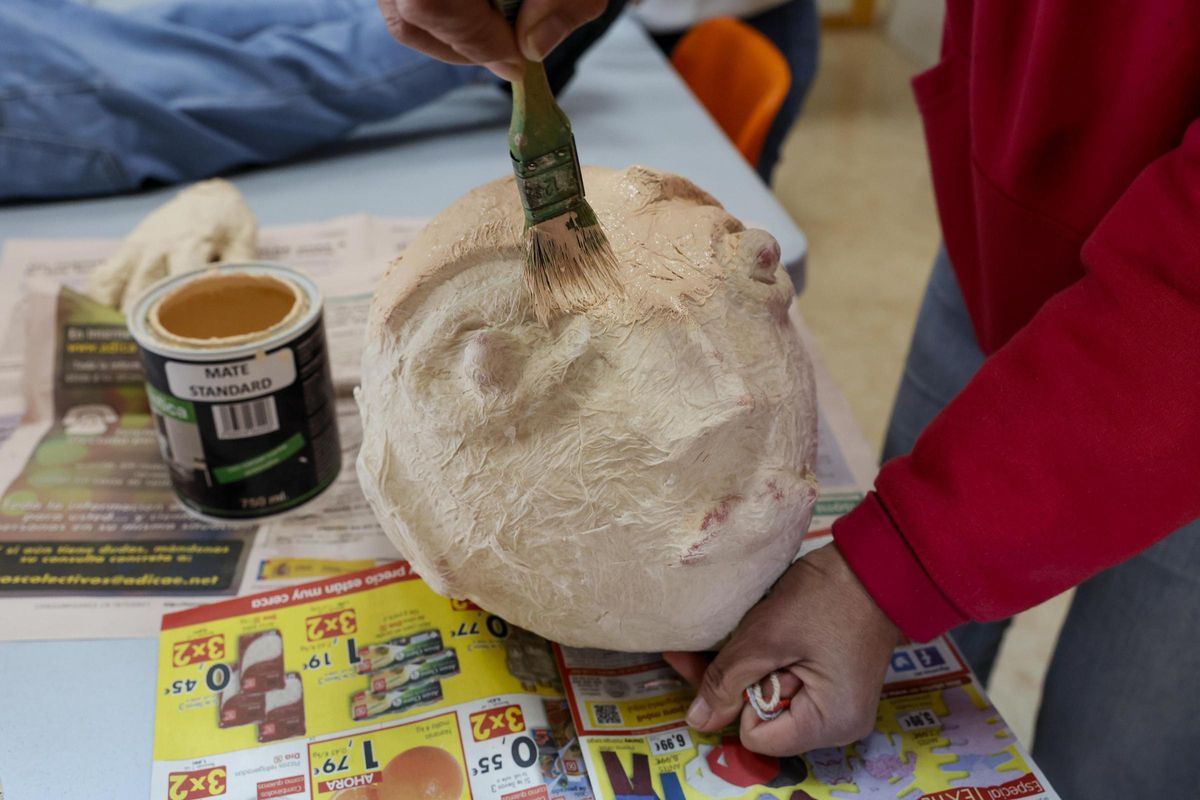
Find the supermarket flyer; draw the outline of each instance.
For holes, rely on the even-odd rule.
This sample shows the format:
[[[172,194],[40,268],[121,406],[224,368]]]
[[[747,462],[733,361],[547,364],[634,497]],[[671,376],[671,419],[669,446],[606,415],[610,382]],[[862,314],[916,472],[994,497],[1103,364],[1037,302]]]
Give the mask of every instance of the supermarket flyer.
[[[764,757],[742,748],[734,728],[714,735],[691,730],[683,720],[694,693],[658,655],[625,654],[559,647],[555,650],[596,800],[849,800],[875,798],[894,800],[1054,800],[1058,797],[990,704],[959,654],[946,638],[926,644],[909,644],[894,651],[873,733],[849,746],[823,749],[789,758]]]
[[[336,800],[586,800],[592,797],[549,643],[463,601],[449,600],[434,594],[403,561],[178,612],[163,617],[160,641],[151,799],[196,800],[209,797]]]

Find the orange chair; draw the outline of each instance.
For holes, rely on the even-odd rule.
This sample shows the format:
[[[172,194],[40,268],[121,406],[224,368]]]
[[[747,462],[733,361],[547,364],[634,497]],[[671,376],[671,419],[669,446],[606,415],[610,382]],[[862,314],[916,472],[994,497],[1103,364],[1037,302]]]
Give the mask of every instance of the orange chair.
[[[756,165],[766,136],[784,100],[792,80],[791,71],[783,55],[771,41],[747,24],[730,17],[718,17],[701,23],[688,32],[678,43],[671,54],[671,63],[749,163]]]

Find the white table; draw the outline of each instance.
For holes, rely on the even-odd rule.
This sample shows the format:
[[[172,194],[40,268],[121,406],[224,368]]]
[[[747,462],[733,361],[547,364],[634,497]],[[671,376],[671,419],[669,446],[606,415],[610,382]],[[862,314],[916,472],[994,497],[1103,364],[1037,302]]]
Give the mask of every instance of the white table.
[[[155,639],[0,643],[0,779],[6,800],[138,800],[148,797],[157,653]],[[490,88],[476,87],[459,92],[317,159],[239,174],[234,180],[264,225],[320,220],[347,213],[365,212],[388,216],[430,216],[470,188],[510,170],[505,139],[509,107],[506,98]],[[803,235],[634,23],[623,19],[586,58],[564,98],[585,162],[618,167],[639,163],[685,174],[716,196],[738,217],[774,232],[793,275],[801,275],[806,246]],[[0,238],[119,237],[176,190],[168,189],[129,196],[76,202],[0,207]]]

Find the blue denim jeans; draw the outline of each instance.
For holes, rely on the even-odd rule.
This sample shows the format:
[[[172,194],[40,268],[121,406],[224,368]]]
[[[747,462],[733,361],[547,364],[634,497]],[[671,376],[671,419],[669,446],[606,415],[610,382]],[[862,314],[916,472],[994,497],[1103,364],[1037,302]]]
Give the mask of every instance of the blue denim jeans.
[[[1128,800],[1132,798],[1200,798],[1200,521],[1186,526],[1134,558],[1092,578],[1078,588],[1050,665],[1038,718],[1033,756],[1065,800]],[[908,452],[923,429],[969,380],[983,362],[952,267],[943,251],[938,253],[920,310],[885,444],[884,459]],[[1009,620],[967,624],[953,631],[954,638],[982,680],[987,681]]]

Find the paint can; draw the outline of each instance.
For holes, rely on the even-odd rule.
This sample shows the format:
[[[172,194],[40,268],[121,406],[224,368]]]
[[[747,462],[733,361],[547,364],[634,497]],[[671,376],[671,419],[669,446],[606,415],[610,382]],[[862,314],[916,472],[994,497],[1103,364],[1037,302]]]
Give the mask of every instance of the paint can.
[[[209,519],[255,519],[291,509],[313,498],[332,483],[340,470],[341,457],[334,392],[324,331],[322,298],[313,281],[295,270],[265,262],[224,265],[171,278],[157,284],[137,301],[129,318],[130,331],[139,348],[146,377],[146,388],[162,451],[177,496],[187,509]]]

